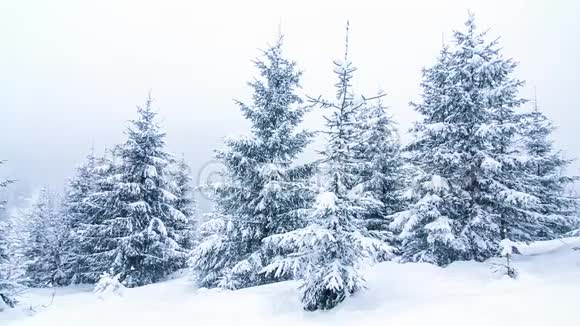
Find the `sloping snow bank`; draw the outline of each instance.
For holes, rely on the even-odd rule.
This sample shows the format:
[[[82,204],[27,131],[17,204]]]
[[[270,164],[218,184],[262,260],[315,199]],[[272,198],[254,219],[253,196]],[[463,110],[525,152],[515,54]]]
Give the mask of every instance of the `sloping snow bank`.
[[[369,289],[352,297],[332,311],[311,313],[302,311],[295,282],[287,282],[235,291],[194,289],[186,276],[162,283],[124,291],[123,297],[114,297],[100,300],[92,293],[92,289],[84,287],[57,289],[54,301],[47,308],[38,305],[50,303],[52,289],[31,290],[24,296],[20,308],[0,313],[0,324],[10,326],[42,326],[55,325],[64,326],[129,325],[150,326],[187,324],[192,325],[404,325],[487,326],[545,325],[580,326],[580,314],[577,310],[580,303],[580,252],[572,249],[580,244],[580,238],[564,239],[537,243],[521,248],[522,255],[514,257],[514,263],[521,273],[518,280],[493,275],[488,263],[460,262],[443,269],[427,264],[410,264],[382,263],[370,270],[367,277]],[[36,306],[36,313],[28,317],[25,308],[31,305]]]

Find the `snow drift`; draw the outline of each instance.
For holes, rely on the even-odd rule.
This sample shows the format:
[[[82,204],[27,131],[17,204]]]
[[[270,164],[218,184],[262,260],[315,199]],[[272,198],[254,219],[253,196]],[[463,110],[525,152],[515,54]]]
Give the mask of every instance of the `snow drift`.
[[[518,280],[494,275],[490,268],[490,263],[458,262],[444,268],[418,263],[410,264],[382,263],[367,272],[368,289],[351,297],[331,311],[305,313],[299,300],[296,282],[286,282],[234,291],[195,289],[187,276],[152,285],[126,290],[122,296],[113,296],[101,299],[94,295],[91,287],[74,287],[32,290],[22,295],[20,307],[0,313],[0,324],[8,326],[35,326],[58,325],[62,326],[133,325],[147,326],[170,325],[300,325],[428,325],[462,326],[541,325],[580,326],[580,316],[577,312],[580,295],[580,251],[572,250],[580,245],[580,237],[535,243],[521,248],[522,255],[515,255],[514,262],[520,272]],[[55,290],[56,294],[51,304],[51,295]]]

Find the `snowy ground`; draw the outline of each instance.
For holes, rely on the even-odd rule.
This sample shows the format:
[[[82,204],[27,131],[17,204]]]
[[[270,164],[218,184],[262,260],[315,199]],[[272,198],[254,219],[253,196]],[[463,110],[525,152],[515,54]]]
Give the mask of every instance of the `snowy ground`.
[[[580,326],[580,315],[577,310],[580,303],[580,252],[571,249],[580,245],[580,237],[533,244],[522,249],[523,255],[515,257],[515,263],[520,271],[520,279],[514,280],[494,276],[488,264],[469,262],[456,263],[444,269],[426,264],[411,264],[381,263],[368,273],[369,289],[349,299],[333,311],[310,313],[302,311],[294,281],[236,291],[196,290],[186,277],[140,288],[126,290],[123,297],[112,297],[102,300],[93,295],[90,288],[71,288],[57,289],[53,302],[49,306],[53,290],[34,290],[26,293],[20,308],[0,313],[0,324],[9,326],[126,325],[152,326],[167,325],[246,325],[421,325],[470,326],[565,325]],[[31,314],[29,306],[34,306],[35,313]]]

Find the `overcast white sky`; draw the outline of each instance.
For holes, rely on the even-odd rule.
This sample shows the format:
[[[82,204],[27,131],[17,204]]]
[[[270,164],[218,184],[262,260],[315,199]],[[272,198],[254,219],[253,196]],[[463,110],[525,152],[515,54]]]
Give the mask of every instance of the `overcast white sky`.
[[[269,1],[98,0],[92,1],[64,0],[0,0],[0,158],[8,160],[0,173],[20,180],[21,185],[61,185],[93,144],[98,150],[122,141],[126,120],[134,117],[136,107],[151,89],[168,135],[167,140],[170,151],[184,154],[195,173],[211,156],[223,136],[244,132],[247,127],[232,99],[250,100],[251,90],[245,85],[256,73],[251,61],[267,43],[274,40],[280,24],[286,37],[286,52],[304,71],[303,86],[307,95],[329,94],[335,81],[332,71],[332,59],[342,56],[345,20],[351,22],[351,57],[358,69],[355,83],[361,93],[370,93],[382,87],[388,94],[386,101],[404,131],[416,117],[407,103],[418,97],[421,68],[432,64],[441,46],[442,37],[449,40],[452,29],[462,28],[469,9],[475,12],[479,26],[490,29],[490,37],[500,36],[504,54],[519,61],[518,76],[528,82],[522,96],[531,98],[536,86],[540,106],[559,127],[555,138],[568,157],[580,157],[578,130],[580,119],[577,96],[580,90],[580,1],[568,1]],[[305,125],[318,128],[321,120],[312,114]],[[572,172],[578,173],[579,164],[575,163]]]

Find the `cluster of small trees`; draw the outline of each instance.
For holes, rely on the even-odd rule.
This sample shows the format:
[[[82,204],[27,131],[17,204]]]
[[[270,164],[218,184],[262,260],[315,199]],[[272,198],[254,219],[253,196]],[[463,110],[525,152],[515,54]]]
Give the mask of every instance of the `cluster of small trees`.
[[[15,283],[35,287],[62,286],[77,283],[97,283],[102,275],[110,275],[123,281],[124,285],[130,287],[143,285],[159,281],[171,273],[186,266],[188,255],[196,243],[195,226],[196,207],[188,167],[183,160],[177,160],[165,151],[164,134],[155,121],[156,115],[149,97],[145,106],[137,108],[138,118],[132,121],[126,132],[127,140],[100,157],[91,152],[70,180],[63,195],[42,188],[30,207],[0,228],[0,295],[6,304],[13,306],[16,300],[10,294],[15,288]]]
[[[403,262],[428,262],[443,266],[459,260],[485,260],[494,256],[512,256],[505,244],[554,238],[577,226],[575,199],[565,194],[565,187],[575,180],[561,173],[568,163],[548,140],[554,127],[536,106],[532,113],[519,112],[525,101],[517,95],[523,82],[512,77],[516,62],[502,57],[496,41],[488,42],[476,29],[471,15],[464,31],[454,32],[453,43],[443,48],[434,66],[424,70],[421,101],[411,105],[423,117],[412,127],[412,142],[402,147],[395,124],[383,103],[384,93],[364,97],[351,85],[356,71],[348,56],[348,27],[344,59],[335,61],[336,95],[333,99],[299,96],[301,73],[294,62],[284,58],[282,37],[255,62],[261,76],[249,84],[254,92],[252,104],[237,102],[244,116],[252,123],[249,137],[225,139],[225,149],[217,151],[216,157],[223,165],[224,183],[212,185],[208,191],[216,203],[206,222],[197,225],[189,173],[185,161],[178,162],[164,150],[164,134],[156,124],[150,98],[127,132],[127,141],[100,158],[91,153],[72,179],[62,199],[45,190],[17,227],[0,229],[0,299],[13,306],[14,276],[33,286],[57,286],[73,283],[96,283],[101,275],[109,275],[129,287],[152,283],[189,264],[198,286],[236,289],[290,279],[299,280],[305,310],[329,310],[365,286],[361,270],[370,263],[396,258]],[[299,128],[307,112],[315,107],[324,110],[326,143],[318,161],[298,165],[297,160],[316,134]],[[25,268],[21,275],[7,270],[11,260],[19,260]],[[3,233],[20,232],[16,237]],[[10,250],[21,255],[7,255]]]

